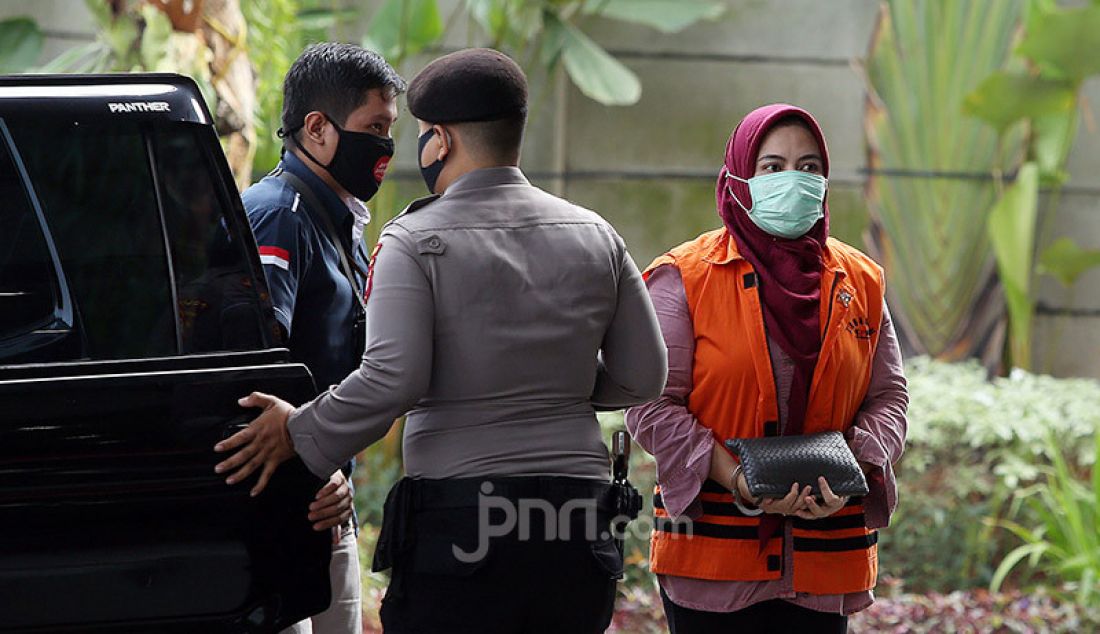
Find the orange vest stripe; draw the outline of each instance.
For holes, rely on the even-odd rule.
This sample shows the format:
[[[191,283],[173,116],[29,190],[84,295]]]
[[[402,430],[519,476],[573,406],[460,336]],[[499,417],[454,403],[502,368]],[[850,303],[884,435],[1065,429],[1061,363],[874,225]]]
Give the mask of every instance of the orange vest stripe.
[[[712,430],[717,440],[777,435],[779,408],[755,272],[723,228],[679,246],[655,260],[645,272],[646,278],[657,266],[674,265],[681,274],[694,330],[693,388],[686,406],[701,424]],[[852,423],[867,392],[882,317],[884,282],[882,269],[861,252],[830,238],[826,246],[822,279],[821,324],[822,347],[811,385],[804,432],[845,431]],[[756,534],[759,517],[746,517],[737,510],[728,491],[708,479],[700,496],[703,514],[695,519],[669,517],[657,488],[655,498],[655,521],[651,544],[651,568],[655,573],[711,580],[754,581],[779,579],[783,571],[784,534],[776,534],[761,552]],[[794,591],[818,594],[840,594],[873,589],[877,574],[877,533],[867,530],[860,499],[852,499],[844,509],[824,520],[791,519]]]

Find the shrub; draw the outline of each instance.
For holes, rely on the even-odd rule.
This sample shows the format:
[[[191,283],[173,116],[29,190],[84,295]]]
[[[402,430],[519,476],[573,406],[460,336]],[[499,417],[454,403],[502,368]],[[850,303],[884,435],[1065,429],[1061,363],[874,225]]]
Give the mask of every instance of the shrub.
[[[1017,492],[1014,498],[1025,506],[1039,521],[1034,529],[1008,519],[999,523],[1025,542],[1007,555],[996,571],[992,584],[996,590],[1009,573],[1025,560],[1030,571],[1044,577],[1048,576],[1074,590],[1077,602],[1085,606],[1100,590],[1100,471],[1094,463],[1092,481],[1086,485],[1061,457],[1058,446],[1052,438],[1047,443],[1053,456],[1053,464],[1042,469],[1044,478],[1035,485]],[[1100,459],[1100,433],[1096,436],[1095,455]]]
[[[1008,377],[989,380],[978,363],[947,364],[916,357],[906,363],[910,389],[909,430],[905,454],[896,468],[900,504],[890,527],[880,533],[881,572],[903,580],[908,591],[945,591],[989,585],[996,565],[1018,542],[1004,531],[996,530],[986,518],[1004,519],[1015,491],[1036,482],[1054,455],[1045,440],[1048,433],[1055,438],[1074,470],[1089,466],[1095,459],[1091,441],[1100,425],[1100,383],[1082,379],[1060,379],[1017,371]],[[1027,527],[1037,520],[1032,509],[1024,507],[1014,519]]]
[[[900,504],[890,527],[880,532],[880,569],[883,574],[903,581],[897,591],[947,591],[988,586],[998,564],[1019,542],[1008,532],[996,529],[988,519],[1006,519],[1014,491],[1037,482],[1053,455],[1044,438],[1052,433],[1074,470],[1090,466],[1095,459],[1091,440],[1100,426],[1100,383],[1083,379],[1062,379],[1016,371],[1009,377],[990,380],[978,363],[949,364],[916,357],[906,362],[910,390],[909,429],[905,453],[896,468]],[[651,495],[656,470],[651,457],[635,445],[632,454],[631,479],[647,499],[643,514],[652,514]],[[634,534],[627,543],[628,585],[653,583],[648,570],[648,542]],[[622,413],[600,414],[606,437],[612,429],[622,427]],[[1038,519],[1031,509],[1022,506],[1014,519],[1027,527]]]

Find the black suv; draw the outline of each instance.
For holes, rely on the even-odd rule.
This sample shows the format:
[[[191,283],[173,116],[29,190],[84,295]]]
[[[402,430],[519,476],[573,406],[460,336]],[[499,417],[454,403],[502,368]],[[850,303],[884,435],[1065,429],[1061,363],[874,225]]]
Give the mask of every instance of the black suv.
[[[306,508],[322,484],[297,461],[281,468],[265,493],[251,500],[248,482],[229,487],[213,472],[215,443],[248,423],[257,412],[240,409],[236,399],[256,390],[301,403],[314,395],[313,380],[304,365],[291,363],[277,329],[254,240],[204,100],[193,81],[176,75],[0,76],[0,632],[120,631],[273,632],[328,606],[329,534],[311,531]]]

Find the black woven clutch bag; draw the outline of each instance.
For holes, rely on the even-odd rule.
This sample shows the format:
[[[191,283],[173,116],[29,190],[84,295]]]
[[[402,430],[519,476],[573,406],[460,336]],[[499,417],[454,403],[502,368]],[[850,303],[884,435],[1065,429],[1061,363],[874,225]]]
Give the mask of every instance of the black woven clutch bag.
[[[812,486],[812,495],[821,498],[818,476],[824,476],[835,494],[842,496],[862,496],[867,494],[868,489],[865,477],[842,434],[836,431],[803,435],[727,440],[726,444],[739,458],[750,493],[756,498],[782,498],[788,494],[793,483],[798,482],[801,487]]]

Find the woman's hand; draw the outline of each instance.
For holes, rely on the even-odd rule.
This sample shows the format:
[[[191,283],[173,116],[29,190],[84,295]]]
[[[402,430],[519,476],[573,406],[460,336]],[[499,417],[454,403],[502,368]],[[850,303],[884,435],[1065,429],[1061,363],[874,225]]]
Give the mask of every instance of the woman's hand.
[[[845,506],[849,499],[849,496],[838,496],[834,494],[828,484],[827,480],[823,477],[819,477],[819,484],[821,491],[823,500],[823,504],[819,504],[813,496],[804,496],[805,507],[795,514],[802,519],[820,519],[828,517],[835,513]]]
[[[759,506],[765,513],[781,515],[797,515],[802,518],[801,513],[806,511],[806,499],[812,488],[807,486],[799,490],[799,483],[795,482],[792,486],[790,491],[784,498],[770,499],[764,499],[760,501]]]
[[[755,507],[759,506],[760,501],[753,497],[749,489],[745,476],[743,472],[738,472],[738,476],[736,482],[732,483],[736,486],[739,497],[739,499],[748,504]]]

